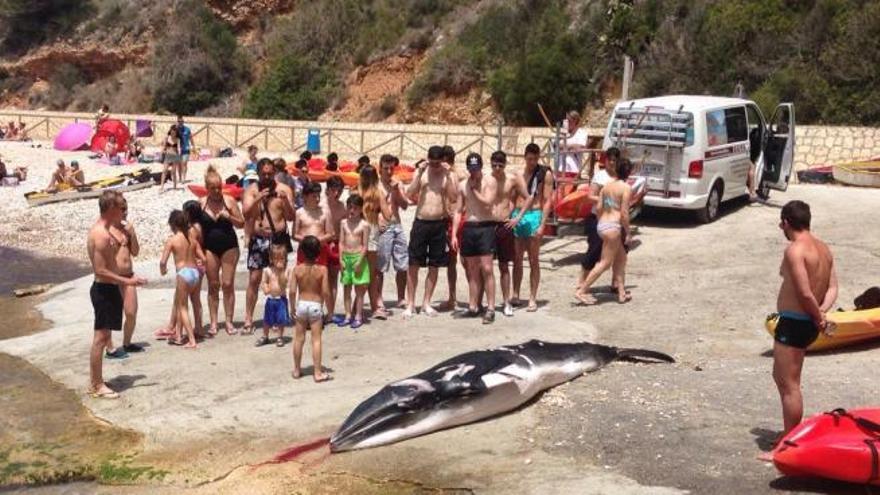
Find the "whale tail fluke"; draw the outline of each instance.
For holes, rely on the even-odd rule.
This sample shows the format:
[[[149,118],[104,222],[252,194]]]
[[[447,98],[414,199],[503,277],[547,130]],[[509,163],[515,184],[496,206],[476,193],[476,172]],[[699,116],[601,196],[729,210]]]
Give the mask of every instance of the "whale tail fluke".
[[[617,359],[638,362],[655,362],[659,361],[671,363],[675,362],[674,358],[666,354],[659,352],[650,350],[625,348],[626,349],[618,349],[617,355]]]

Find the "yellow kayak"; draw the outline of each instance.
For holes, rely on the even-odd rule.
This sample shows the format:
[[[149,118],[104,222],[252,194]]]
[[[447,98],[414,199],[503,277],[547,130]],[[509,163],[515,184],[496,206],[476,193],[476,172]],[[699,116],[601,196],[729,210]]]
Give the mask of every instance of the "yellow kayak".
[[[821,332],[816,340],[808,347],[807,351],[818,351],[848,346],[873,339],[880,339],[880,308],[859,311],[843,311],[828,313],[827,318],[829,322],[834,324],[835,328],[831,336]],[[775,336],[775,331],[778,320],[778,314],[774,313],[767,316],[765,327],[770,334]]]

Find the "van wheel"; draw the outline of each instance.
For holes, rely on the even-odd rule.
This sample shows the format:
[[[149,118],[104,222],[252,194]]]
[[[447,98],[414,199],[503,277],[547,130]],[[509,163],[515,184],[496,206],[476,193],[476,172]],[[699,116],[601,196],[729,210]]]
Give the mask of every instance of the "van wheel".
[[[707,199],[706,205],[701,209],[697,213],[698,220],[702,223],[710,223],[717,219],[720,209],[722,188],[721,190],[721,184],[715,183],[712,188]]]

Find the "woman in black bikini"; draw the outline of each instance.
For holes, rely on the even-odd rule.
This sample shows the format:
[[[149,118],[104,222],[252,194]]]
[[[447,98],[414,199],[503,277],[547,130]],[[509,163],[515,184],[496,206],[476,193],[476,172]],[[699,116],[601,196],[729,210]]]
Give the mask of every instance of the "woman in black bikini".
[[[244,218],[236,201],[231,197],[222,194],[222,178],[212,165],[206,170],[205,185],[208,195],[200,200],[203,212],[201,223],[203,245],[207,260],[206,273],[208,280],[208,300],[210,324],[210,333],[217,334],[218,318],[219,294],[222,287],[225,313],[225,329],[228,335],[234,335],[236,331],[233,322],[235,299],[234,285],[235,271],[240,254],[235,228],[243,228]]]

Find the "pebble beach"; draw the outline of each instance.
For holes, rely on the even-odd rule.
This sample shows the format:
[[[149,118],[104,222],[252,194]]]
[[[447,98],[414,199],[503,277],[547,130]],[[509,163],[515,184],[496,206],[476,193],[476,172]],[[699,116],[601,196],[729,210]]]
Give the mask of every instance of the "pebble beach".
[[[19,166],[28,167],[28,179],[17,186],[0,187],[0,206],[3,220],[0,224],[0,245],[25,250],[36,256],[57,256],[88,262],[85,246],[85,234],[98,215],[97,200],[93,199],[55,203],[33,207],[29,206],[23,194],[47,187],[57,162],[61,158],[69,165],[72,160],[78,160],[87,182],[148,168],[153,172],[161,172],[161,163],[110,166],[89,158],[91,151],[66,152],[54,150],[49,142],[0,142],[0,156],[10,170]],[[168,234],[166,220],[170,211],[181,206],[185,201],[196,197],[183,186],[171,191],[169,182],[163,194],[158,186],[124,194],[129,204],[129,221],[134,224],[141,246],[140,260],[155,259],[161,255],[163,243]],[[232,158],[217,158],[206,161],[189,162],[188,183],[202,184],[204,173],[209,163],[214,165],[223,177],[238,173],[236,169],[244,160],[245,154],[239,150]],[[158,149],[147,147],[146,153],[152,156]],[[294,156],[281,155],[287,160]]]

